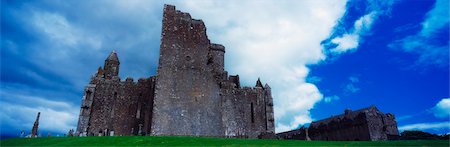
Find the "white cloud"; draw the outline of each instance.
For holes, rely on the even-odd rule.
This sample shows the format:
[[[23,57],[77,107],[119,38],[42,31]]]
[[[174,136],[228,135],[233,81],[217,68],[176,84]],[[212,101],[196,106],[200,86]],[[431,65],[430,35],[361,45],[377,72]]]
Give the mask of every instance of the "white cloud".
[[[416,65],[430,65],[445,66],[449,64],[449,44],[448,40],[442,41],[442,44],[435,36],[443,30],[447,30],[449,26],[449,15],[448,11],[449,5],[449,0],[437,0],[435,4],[433,9],[428,12],[425,19],[422,23],[422,27],[421,31],[416,34],[399,39],[394,41],[387,46],[393,49],[415,54],[420,55],[416,62]]]
[[[423,123],[412,124],[401,126],[398,127],[399,131],[412,130],[437,130],[446,129],[450,129],[450,122],[446,121],[448,122],[441,122]]]
[[[85,32],[83,32],[79,29],[73,26],[68,22],[66,18],[62,16],[57,13],[51,13],[47,12],[35,11],[31,17],[33,24],[36,28],[38,30],[42,31],[52,42],[56,44],[60,44],[69,46],[73,46],[82,43],[86,43],[94,49],[99,49],[101,45],[101,41],[98,37],[98,35],[94,36]],[[59,53],[59,58],[66,58],[70,50],[60,49],[62,50],[54,50],[57,51],[62,51],[65,53]]]
[[[364,15],[360,17],[353,23],[353,26],[349,31],[339,32],[330,37],[330,43],[337,45],[330,48],[325,46],[328,46],[326,42],[323,47],[328,50],[332,54],[336,55],[341,54],[348,52],[355,51],[363,40],[363,36],[370,34],[371,29],[374,23],[380,16],[385,15],[389,16],[392,8],[391,7],[396,1],[387,1],[367,0],[367,7],[363,13]],[[353,5],[352,6],[353,1],[348,7],[359,7]],[[342,27],[344,26],[339,26]]]
[[[431,109],[433,111],[434,115],[435,116],[439,118],[449,118],[450,114],[450,98],[445,98],[443,99],[436,104],[436,106]]]
[[[230,74],[239,74],[244,85],[253,86],[257,78],[261,77],[262,81],[270,84],[273,91],[276,126],[277,132],[295,128],[299,125],[312,121],[309,110],[313,108],[314,104],[322,99],[322,95],[315,85],[304,81],[310,71],[305,65],[317,63],[325,58],[321,47],[320,42],[328,37],[337,21],[344,14],[346,1],[326,1],[304,0],[302,1],[188,1],[181,2],[177,1],[173,3],[182,11],[188,12],[195,18],[203,19],[208,29],[208,35],[211,41],[225,45],[226,49],[226,68]]]
[[[351,33],[353,34],[346,34],[341,37],[338,37],[331,40],[331,42],[338,45],[336,48],[332,49],[331,48],[331,52],[336,53],[342,53],[350,50],[355,49],[358,47],[359,43],[359,34],[357,34]]]
[[[335,95],[333,96],[329,96],[324,98],[324,102],[327,103],[329,103],[336,100],[339,100],[340,98],[341,97]]]
[[[449,1],[447,0],[437,0],[433,9],[427,13],[426,20],[422,23],[422,27],[423,27],[420,33],[424,36],[428,36],[432,35],[438,31],[440,29],[444,27],[448,27],[449,19]]]
[[[374,11],[361,17],[356,21],[355,22],[353,28],[351,32],[347,34],[344,34],[340,37],[339,37],[334,38],[330,41],[338,46],[330,50],[332,52],[330,53],[339,54],[343,53],[357,49],[358,46],[362,35],[366,35],[370,30],[372,26],[374,20],[378,17],[378,12]]]

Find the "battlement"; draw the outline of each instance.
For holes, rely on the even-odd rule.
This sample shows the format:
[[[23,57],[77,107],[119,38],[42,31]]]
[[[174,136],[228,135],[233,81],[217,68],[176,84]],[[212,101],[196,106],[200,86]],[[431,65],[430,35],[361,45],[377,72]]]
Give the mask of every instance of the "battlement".
[[[182,12],[178,10],[176,10],[176,7],[172,5],[165,5],[164,11],[163,14],[163,36],[167,34],[164,33],[171,32],[176,32],[185,34],[182,36],[185,37],[194,37],[207,38],[206,35],[206,28],[203,21],[200,19],[193,19],[189,13]],[[197,33],[189,34],[182,33],[184,32],[199,32]],[[196,35],[203,35],[204,33],[204,37]],[[172,27],[164,27],[166,26],[174,26]]]
[[[220,51],[224,53],[225,53],[225,47],[223,45],[219,44],[211,43],[210,45],[210,49],[216,51]]]

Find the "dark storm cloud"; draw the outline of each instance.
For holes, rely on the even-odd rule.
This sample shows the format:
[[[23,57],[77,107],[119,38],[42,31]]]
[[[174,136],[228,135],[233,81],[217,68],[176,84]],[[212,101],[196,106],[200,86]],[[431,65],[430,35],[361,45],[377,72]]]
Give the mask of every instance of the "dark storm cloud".
[[[1,44],[1,101],[3,107],[1,112],[2,124],[2,134],[17,134],[13,129],[23,129],[22,125],[32,123],[35,116],[35,111],[43,111],[42,118],[44,131],[62,132],[74,127],[80,101],[83,87],[88,83],[91,75],[95,73],[97,68],[103,65],[104,60],[114,48],[118,53],[121,63],[120,75],[123,79],[129,76],[134,78],[147,77],[154,74],[158,60],[161,21],[163,4],[158,2],[142,1],[63,1],[54,0],[50,1],[2,1],[1,18],[1,29],[2,33]],[[54,123],[55,116],[59,116],[60,120]],[[16,106],[21,111],[13,111]]]

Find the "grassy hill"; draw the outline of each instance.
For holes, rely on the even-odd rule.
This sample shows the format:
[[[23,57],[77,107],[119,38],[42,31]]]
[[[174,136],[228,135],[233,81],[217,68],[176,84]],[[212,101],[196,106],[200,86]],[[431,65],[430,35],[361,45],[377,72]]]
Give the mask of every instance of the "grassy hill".
[[[221,138],[193,137],[169,136],[171,137],[151,136],[125,136],[121,137],[75,137],[71,138],[65,137],[39,138],[13,138],[0,141],[0,146],[151,146],[225,146],[438,146],[449,147],[449,140],[428,140],[406,141],[328,141],[307,141],[285,140],[269,140],[247,139]]]

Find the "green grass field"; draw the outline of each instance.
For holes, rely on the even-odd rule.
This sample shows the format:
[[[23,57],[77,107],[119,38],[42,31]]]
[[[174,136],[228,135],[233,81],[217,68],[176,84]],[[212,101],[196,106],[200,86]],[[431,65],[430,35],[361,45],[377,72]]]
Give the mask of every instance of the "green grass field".
[[[0,146],[75,146],[438,146],[449,147],[449,140],[428,140],[406,141],[331,141],[307,141],[285,140],[269,140],[247,139],[221,138],[193,137],[181,137],[173,136],[169,137],[151,136],[126,136],[122,137],[75,137],[71,138],[63,137],[41,138],[16,138],[1,140]]]

